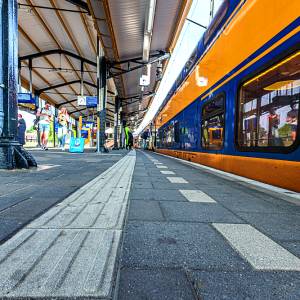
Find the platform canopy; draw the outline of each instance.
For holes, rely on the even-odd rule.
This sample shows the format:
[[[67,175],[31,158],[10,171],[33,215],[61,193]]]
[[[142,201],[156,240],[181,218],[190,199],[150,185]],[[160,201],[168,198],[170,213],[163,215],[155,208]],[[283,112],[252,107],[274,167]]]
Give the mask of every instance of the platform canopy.
[[[41,97],[56,105],[64,105],[75,118],[95,113],[95,109],[87,109],[77,105],[77,97],[80,93],[81,67],[84,71],[84,95],[97,95],[97,69],[96,65],[97,45],[97,34],[100,40],[109,68],[107,116],[107,121],[113,121],[115,95],[118,95],[121,100],[124,118],[132,122],[132,126],[137,126],[145,114],[159,83],[157,76],[160,72],[160,61],[164,67],[168,60],[169,53],[173,50],[187,13],[192,0],[89,0],[85,1],[77,0],[18,0],[19,6],[19,54],[21,65],[21,77],[23,86],[29,88],[30,77],[29,73],[30,58],[32,58],[32,69],[33,87],[36,92],[42,92]],[[141,75],[150,73],[150,83],[142,92],[139,84]],[[146,66],[149,62],[151,67],[148,72]]]

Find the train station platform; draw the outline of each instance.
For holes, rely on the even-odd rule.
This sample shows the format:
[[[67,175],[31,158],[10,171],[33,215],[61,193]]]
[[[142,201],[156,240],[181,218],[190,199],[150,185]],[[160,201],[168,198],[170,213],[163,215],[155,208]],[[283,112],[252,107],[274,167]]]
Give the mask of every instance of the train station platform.
[[[37,152],[35,156],[40,164],[40,171],[1,171],[1,184],[5,185],[6,193],[0,196],[0,216],[1,228],[15,228],[2,237],[0,248],[0,298],[7,299],[173,299],[300,299],[300,195],[205,167],[147,151],[132,151],[117,151],[107,154],[88,153],[81,155],[53,152]],[[12,226],[19,222],[19,227]]]

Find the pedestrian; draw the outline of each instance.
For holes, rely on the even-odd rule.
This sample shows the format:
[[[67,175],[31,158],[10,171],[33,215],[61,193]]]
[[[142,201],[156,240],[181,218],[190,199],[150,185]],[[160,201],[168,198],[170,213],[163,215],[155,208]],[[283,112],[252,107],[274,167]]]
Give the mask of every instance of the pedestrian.
[[[26,141],[25,140],[26,124],[25,120],[23,118],[22,114],[18,114],[18,120],[17,137],[18,141],[22,146],[25,145]]]
[[[287,117],[286,121],[288,125],[289,123],[291,130],[291,138],[293,143],[296,140],[298,124],[298,104],[295,102],[293,102],[290,104],[291,110],[287,113]]]
[[[58,139],[59,145],[57,146],[62,148],[60,149],[63,151],[65,151],[65,147],[66,137],[68,132],[69,116],[66,108],[64,107],[62,107],[58,115]]]
[[[128,150],[132,150],[131,149],[133,145],[133,136],[131,132],[129,127],[125,124],[125,129],[124,127],[125,135],[126,149]]]
[[[39,131],[40,135],[41,147],[43,150],[48,150],[47,143],[48,145],[48,139],[50,128],[50,123],[52,119],[52,114],[50,104],[46,103],[44,107],[43,108],[38,110],[37,113]]]

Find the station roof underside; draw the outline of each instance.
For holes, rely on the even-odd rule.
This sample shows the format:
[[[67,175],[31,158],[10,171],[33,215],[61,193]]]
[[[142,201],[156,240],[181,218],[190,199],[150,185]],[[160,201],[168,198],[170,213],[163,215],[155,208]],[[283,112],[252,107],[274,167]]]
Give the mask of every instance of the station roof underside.
[[[64,105],[72,115],[76,118],[93,114],[95,110],[77,106],[77,95],[80,95],[81,62],[84,58],[84,95],[97,95],[97,69],[96,65],[97,49],[97,33],[100,39],[106,57],[110,65],[116,68],[110,68],[110,78],[108,82],[108,88],[107,121],[113,121],[115,96],[117,93],[122,100],[122,108],[126,118],[137,122],[141,121],[159,84],[155,81],[156,69],[156,63],[152,63],[151,74],[151,82],[144,92],[144,96],[141,100],[141,90],[139,84],[139,79],[142,73],[141,60],[132,61],[132,59],[141,58],[143,54],[144,29],[146,20],[146,11],[149,0],[89,0],[85,1],[77,0],[18,0],[19,6],[19,57],[25,58],[21,62],[21,77],[23,86],[29,88],[29,62],[28,57],[34,54],[39,54],[32,60],[33,90],[42,92],[42,97],[55,105]],[[157,57],[173,49],[191,3],[189,0],[157,0],[154,19],[150,52],[150,56],[155,61]],[[127,73],[128,68],[134,70]],[[124,61],[127,63],[118,63]]]

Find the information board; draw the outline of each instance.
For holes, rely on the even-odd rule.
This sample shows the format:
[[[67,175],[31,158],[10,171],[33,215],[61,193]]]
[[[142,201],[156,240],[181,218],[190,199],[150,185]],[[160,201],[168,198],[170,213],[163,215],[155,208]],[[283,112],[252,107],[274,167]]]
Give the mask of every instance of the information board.
[[[97,104],[98,100],[96,96],[86,96],[86,106],[89,107],[97,107]]]
[[[35,104],[35,100],[32,96],[31,93],[18,93],[18,103],[23,104]]]

